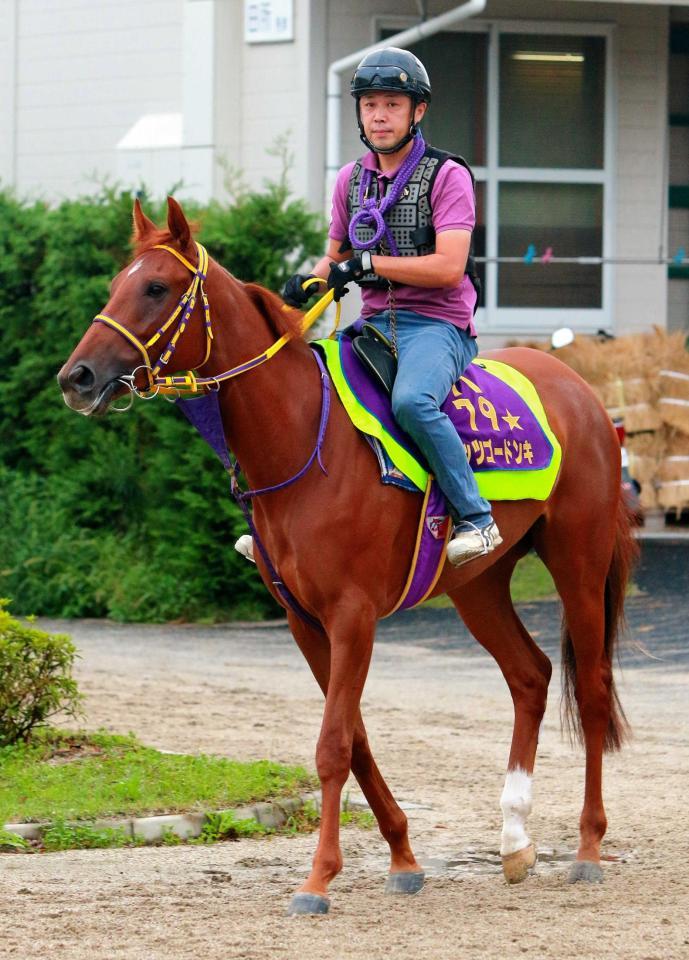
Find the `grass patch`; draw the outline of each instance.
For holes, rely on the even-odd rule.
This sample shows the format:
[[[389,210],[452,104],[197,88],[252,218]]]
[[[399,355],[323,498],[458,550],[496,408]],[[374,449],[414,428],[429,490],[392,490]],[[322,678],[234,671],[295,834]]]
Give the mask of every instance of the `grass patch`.
[[[58,823],[121,816],[130,817],[224,809],[264,800],[293,795],[314,787],[314,778],[303,768],[286,766],[264,760],[245,763],[205,755],[195,756],[165,754],[144,746],[133,737],[104,734],[70,734],[51,730],[40,733],[30,744],[18,744],[0,749],[0,827],[7,822],[49,822]]]
[[[511,596],[514,603],[521,603],[553,598],[556,594],[556,588],[549,572],[540,559],[533,553],[528,553],[516,566],[510,585]],[[452,608],[453,604],[447,596],[443,595],[427,601],[423,606],[440,609]]]
[[[373,813],[367,810],[343,810],[340,815],[340,822],[341,826],[354,826],[367,830],[372,829],[377,826],[377,822]]]

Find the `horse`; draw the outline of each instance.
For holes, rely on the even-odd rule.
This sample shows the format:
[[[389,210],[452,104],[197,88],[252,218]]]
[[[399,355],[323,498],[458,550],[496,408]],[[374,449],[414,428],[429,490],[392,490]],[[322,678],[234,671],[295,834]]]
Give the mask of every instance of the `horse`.
[[[417,529],[419,494],[381,484],[376,459],[335,396],[323,435],[323,373],[302,333],[302,315],[256,284],[240,282],[205,254],[177,201],[168,197],[167,227],[158,228],[135,202],[133,214],[133,261],[113,279],[109,303],[88,329],[57,376],[66,404],[84,415],[101,415],[129,389],[150,396],[159,372],[195,371],[184,382],[217,390],[226,445],[238,458],[250,486],[267,492],[254,499],[253,525],[264,548],[255,557],[267,589],[286,609],[289,627],[326,699],[315,760],[322,791],[320,832],[310,873],[291,899],[289,914],[327,913],[329,884],[344,866],[339,841],[341,792],[351,769],[391,851],[386,891],[410,895],[422,889],[425,875],[412,850],[406,821],[372,756],[360,707],[378,620],[394,607],[405,583]],[[601,882],[601,844],[607,825],[602,793],[603,752],[619,749],[629,731],[613,678],[613,663],[624,615],[624,594],[637,550],[621,489],[620,445],[607,412],[584,381],[550,353],[516,346],[486,353],[520,370],[536,387],[563,452],[556,484],[547,500],[496,501],[492,506],[504,541],[494,552],[455,569],[445,564],[432,595],[447,594],[475,639],[495,658],[508,686],[515,710],[513,732],[502,796],[502,866],[507,882],[522,882],[533,869],[537,854],[526,828],[540,725],[553,665],[525,629],[512,604],[509,584],[517,562],[533,548],[550,572],[562,602],[562,713],[570,734],[583,742],[586,760],[585,787],[576,858],[569,875],[570,882]],[[165,333],[182,309],[182,323],[164,347]],[[299,606],[285,604],[274,570]],[[190,272],[198,295],[188,299]],[[209,325],[209,304],[216,321]]]

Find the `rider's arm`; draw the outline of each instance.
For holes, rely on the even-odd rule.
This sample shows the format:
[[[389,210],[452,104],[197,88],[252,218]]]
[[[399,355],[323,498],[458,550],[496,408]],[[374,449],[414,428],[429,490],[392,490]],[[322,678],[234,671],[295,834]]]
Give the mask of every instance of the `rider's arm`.
[[[344,253],[340,253],[340,247],[342,242],[329,236],[327,248],[325,255],[316,263],[311,272],[316,276],[326,279],[329,275],[331,262],[341,262],[347,259],[351,256],[351,251]]]
[[[471,232],[466,230],[447,230],[437,234],[435,242],[435,252],[426,256],[412,257],[395,257],[376,255],[372,256],[372,266],[377,275],[390,280],[407,285],[432,288],[437,287],[446,287],[450,288],[458,286],[463,278],[471,242]]]

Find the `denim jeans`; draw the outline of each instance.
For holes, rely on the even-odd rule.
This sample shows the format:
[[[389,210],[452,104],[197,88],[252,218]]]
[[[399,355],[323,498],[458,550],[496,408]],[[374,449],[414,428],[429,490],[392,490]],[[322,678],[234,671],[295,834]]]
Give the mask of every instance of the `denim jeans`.
[[[479,494],[474,474],[469,465],[463,443],[449,418],[440,409],[453,384],[465,370],[478,352],[476,340],[465,331],[448,322],[404,310],[397,310],[396,330],[398,354],[398,369],[392,396],[393,413],[400,426],[410,435],[424,455],[448,502],[448,506],[455,521],[468,520],[480,527],[490,521],[491,504]],[[390,338],[388,311],[366,319]]]

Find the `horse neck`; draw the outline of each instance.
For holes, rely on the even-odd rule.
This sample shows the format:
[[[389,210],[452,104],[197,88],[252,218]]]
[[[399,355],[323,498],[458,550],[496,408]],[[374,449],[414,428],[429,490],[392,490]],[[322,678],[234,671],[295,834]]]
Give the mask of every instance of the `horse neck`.
[[[295,338],[263,364],[222,384],[219,398],[225,436],[229,447],[237,458],[251,487],[269,486],[290,478],[305,464],[316,443],[322,398],[319,372],[310,348],[301,338]],[[232,277],[227,282],[214,285],[215,289],[209,289],[214,320],[214,340],[210,359],[202,371],[204,375],[218,375],[262,353],[280,337],[270,321]]]

